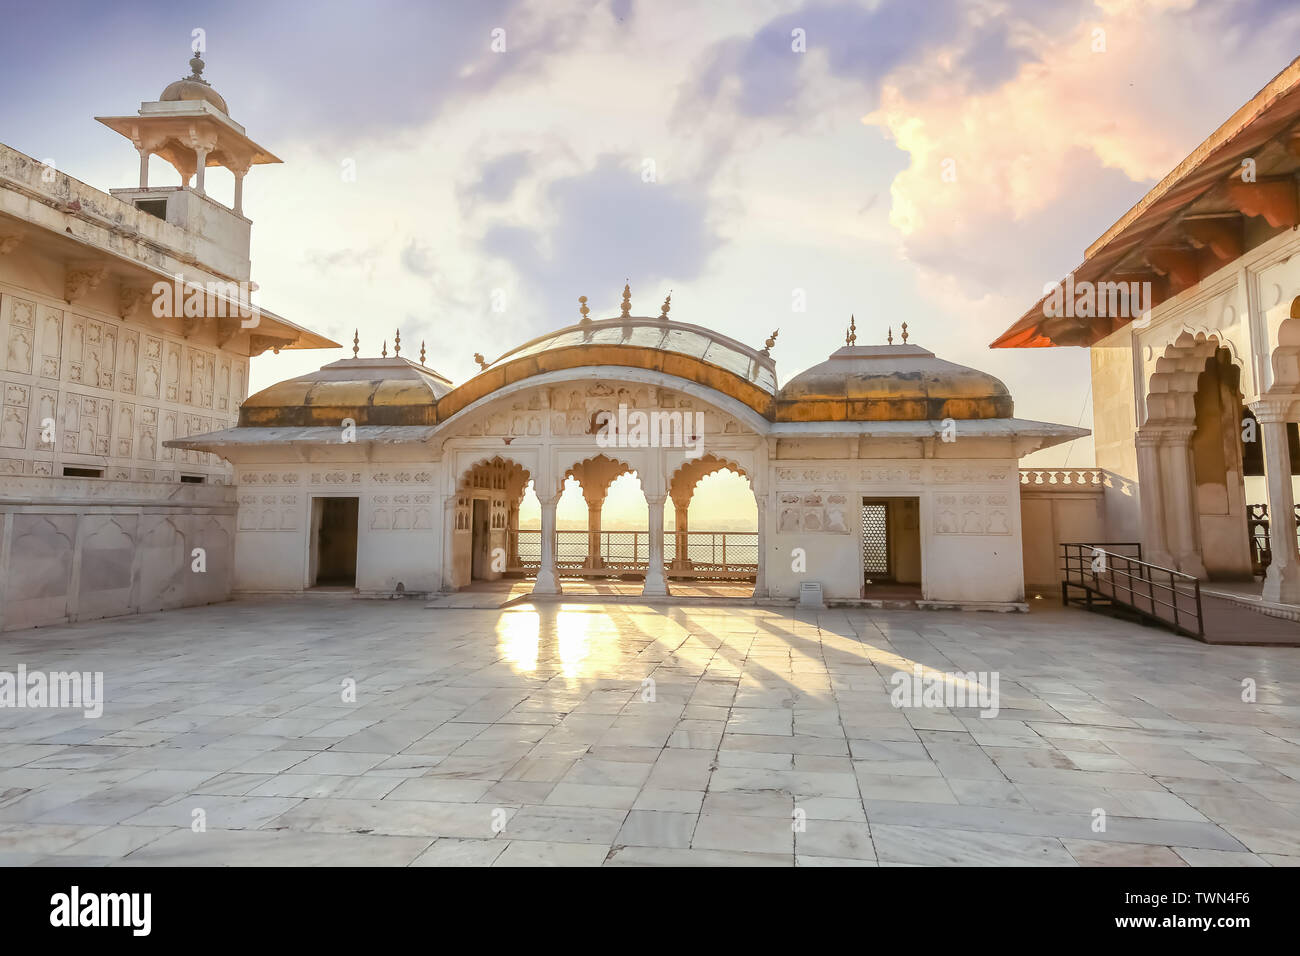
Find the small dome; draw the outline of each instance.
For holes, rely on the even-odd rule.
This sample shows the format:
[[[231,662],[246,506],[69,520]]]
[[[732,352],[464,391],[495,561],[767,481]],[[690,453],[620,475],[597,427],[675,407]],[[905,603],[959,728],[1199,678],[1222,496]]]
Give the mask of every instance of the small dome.
[[[314,372],[275,384],[247,398],[240,407],[239,426],[299,426],[340,425],[343,419],[350,418],[358,425],[435,425],[437,400],[451,390],[451,382],[437,372],[401,357],[345,359],[331,363]]]
[[[190,100],[204,100],[216,107],[223,113],[228,114],[228,108],[226,102],[201,75],[205,64],[197,53],[190,61],[192,75],[173,82],[166,87],[159,98],[159,102],[168,102]]]
[[[1009,390],[1001,381],[986,373],[936,358],[933,353],[913,344],[877,346],[845,346],[821,363],[795,376],[777,393],[775,407],[777,421],[899,421],[1007,418],[1013,417],[1013,403]]]

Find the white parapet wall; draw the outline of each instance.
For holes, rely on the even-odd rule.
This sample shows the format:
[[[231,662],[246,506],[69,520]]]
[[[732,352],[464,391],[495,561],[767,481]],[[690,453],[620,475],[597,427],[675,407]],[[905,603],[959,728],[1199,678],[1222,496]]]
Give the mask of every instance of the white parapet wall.
[[[225,601],[230,598],[236,506],[235,489],[225,486],[83,479],[0,476],[0,629],[10,630]]]

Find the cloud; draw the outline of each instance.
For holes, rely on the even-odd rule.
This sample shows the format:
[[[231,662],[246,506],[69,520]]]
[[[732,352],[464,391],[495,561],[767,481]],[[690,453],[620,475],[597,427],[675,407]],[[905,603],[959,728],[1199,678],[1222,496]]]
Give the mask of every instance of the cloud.
[[[603,290],[620,287],[625,277],[658,283],[700,276],[722,241],[711,220],[708,184],[696,181],[644,183],[638,159],[607,154],[599,157],[590,170],[554,180],[543,192],[546,227],[521,226],[512,221],[493,223],[486,228],[479,248],[487,255],[508,262],[533,293],[552,306],[575,301],[578,294],[590,294],[596,315]],[[638,299],[640,315],[652,311]]]
[[[1270,39],[1250,61],[1220,60],[1215,50],[1233,17],[1227,9],[1187,8],[1188,2],[1114,2],[1097,19],[1056,35],[1042,34],[1040,56],[1021,65],[1011,80],[987,89],[945,90],[925,82],[914,83],[906,68],[885,81],[879,107],[863,120],[885,132],[911,161],[891,184],[891,223],[899,230],[908,258],[940,273],[1005,289],[1009,282],[1034,280],[1032,294],[1082,259],[1083,248],[1187,154],[1217,123],[1240,106],[1242,88],[1257,88],[1289,59],[1284,40]],[[1187,71],[1188,56],[1199,62],[1220,61],[1216,70]],[[1051,249],[1062,235],[1075,242],[1072,254]],[[1253,17],[1267,16],[1260,4],[1252,4]],[[1274,19],[1289,15],[1275,9]],[[1254,74],[1258,82],[1239,79]]]
[[[492,202],[501,202],[507,200],[512,196],[519,181],[530,169],[532,155],[531,151],[521,150],[497,156],[483,164],[479,170],[479,178],[470,186],[462,190],[468,199]]]

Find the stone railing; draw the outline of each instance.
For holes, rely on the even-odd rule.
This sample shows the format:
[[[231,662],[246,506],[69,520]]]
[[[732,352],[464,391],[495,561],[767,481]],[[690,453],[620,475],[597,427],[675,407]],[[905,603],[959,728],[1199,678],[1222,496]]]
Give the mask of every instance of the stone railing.
[[[1108,488],[1114,488],[1126,495],[1132,495],[1136,487],[1136,483],[1112,472],[1098,468],[1019,468],[1022,492],[1033,489],[1060,491],[1101,491]]]
[[[1,476],[0,481],[0,508],[9,505],[44,505],[68,507],[83,504],[132,506],[149,505],[205,512],[215,510],[233,513],[236,506],[235,487],[228,485],[170,482],[123,481],[96,478],[21,476]]]

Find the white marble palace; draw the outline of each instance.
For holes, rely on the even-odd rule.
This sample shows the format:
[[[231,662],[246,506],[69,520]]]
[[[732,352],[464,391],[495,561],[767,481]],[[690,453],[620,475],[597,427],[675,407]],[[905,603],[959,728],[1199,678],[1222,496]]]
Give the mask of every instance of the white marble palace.
[[[699,582],[730,582],[758,600],[901,601],[920,607],[1023,609],[1032,597],[1057,595],[1062,542],[1135,542],[1153,564],[1205,580],[1263,581],[1255,600],[1294,610],[1300,598],[1291,481],[1300,457],[1293,424],[1300,415],[1300,200],[1300,65],[1293,64],[1094,244],[1060,296],[1047,296],[994,344],[999,347],[1088,346],[1092,351],[1099,468],[1021,469],[1022,456],[1087,434],[1080,428],[1018,419],[1004,384],[908,341],[905,327],[877,344],[858,344],[855,323],[825,361],[782,382],[773,357],[775,333],[759,348],[714,332],[681,301],[637,311],[625,286],[620,309],[593,315],[585,299],[550,331],[480,364],[468,381],[452,382],[394,336],[392,354],[346,357],[248,396],[249,359],[271,350],[341,346],[247,300],[250,222],[242,208],[242,179],[254,165],[279,161],[235,122],[195,58],[191,73],[130,115],[99,118],[140,151],[140,183],[104,194],[11,149],[0,147],[0,334],[5,350],[0,428],[0,622],[8,629],[267,594],[341,589],[361,597],[426,596],[505,579],[526,580],[537,595],[560,594],[580,580],[620,578],[659,598]],[[691,501],[701,479],[723,469],[745,479],[758,519],[753,532],[718,531]],[[602,507],[612,482],[629,472],[639,479],[650,517],[640,531],[602,530]],[[1076,291],[1120,282],[1155,290],[1132,316],[1099,311]],[[589,512],[585,531],[557,529],[556,506],[567,480],[577,480]],[[205,194],[204,170],[226,167],[236,180],[232,209]],[[179,182],[150,185],[148,158],[157,154],[178,171]],[[520,506],[536,495],[541,528],[520,527]],[[190,287],[205,289],[201,310],[179,304]],[[1250,501],[1253,475],[1267,500]]]

